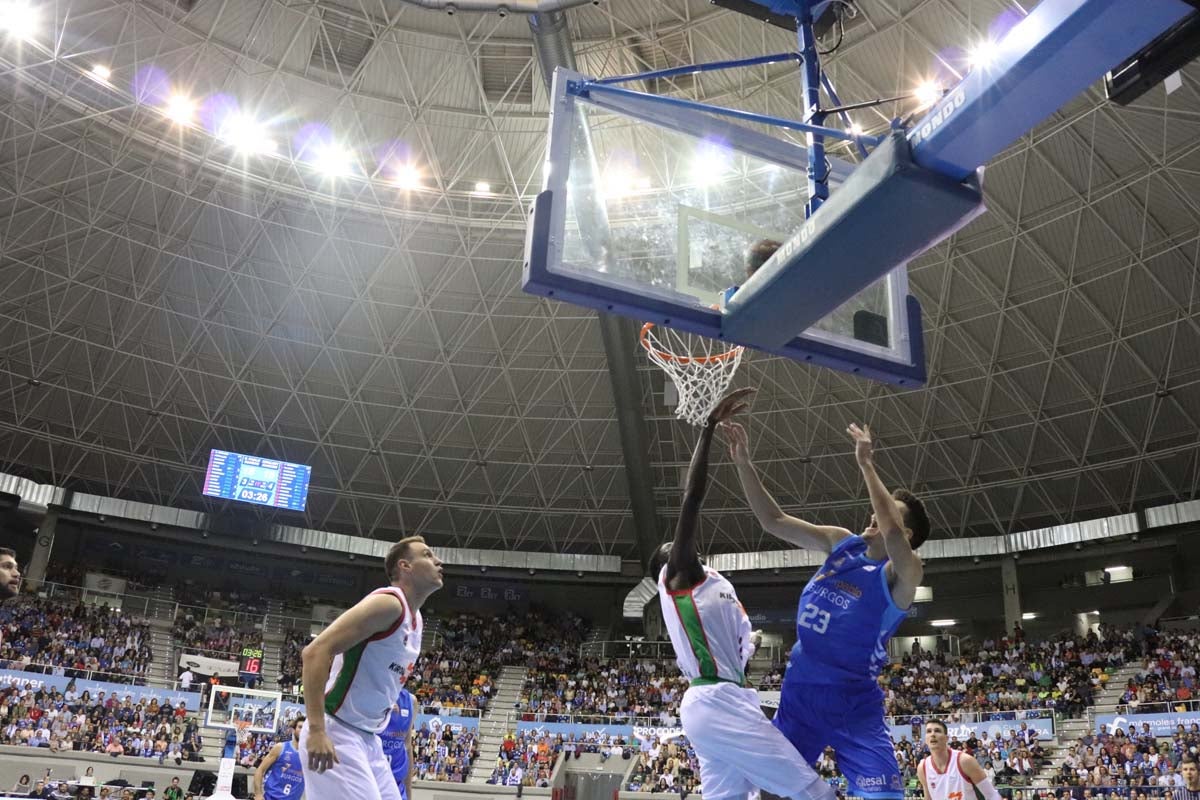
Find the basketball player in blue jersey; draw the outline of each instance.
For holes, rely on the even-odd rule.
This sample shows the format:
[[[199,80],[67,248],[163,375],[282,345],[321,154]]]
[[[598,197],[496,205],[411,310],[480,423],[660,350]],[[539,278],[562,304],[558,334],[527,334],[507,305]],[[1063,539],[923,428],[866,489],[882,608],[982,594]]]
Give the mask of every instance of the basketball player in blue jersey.
[[[873,517],[861,536],[839,527],[814,524],[785,514],[765,489],[751,461],[746,431],[734,422],[722,426],[752,510],[766,531],[797,547],[829,553],[825,562],[800,594],[796,639],[784,677],[779,708],[773,721],[810,763],[815,763],[825,746],[833,746],[839,767],[849,782],[850,794],[872,800],[902,800],[903,785],[884,715],[883,694],[876,679],[888,660],[887,643],[907,613],[924,572],[915,550],[929,537],[930,523],[921,501],[904,489],[890,494],[875,471],[870,430],[852,425],[846,430],[855,444],[856,457],[870,496]]]
[[[384,752],[388,760],[403,800],[411,800],[412,796],[411,782],[412,778],[411,737],[415,714],[412,695],[406,690],[401,690],[397,703],[393,706],[385,729],[379,734]]]
[[[302,763],[299,753],[299,734],[305,718],[302,714],[290,724],[291,741],[276,743],[262,760],[255,773],[254,784],[257,788],[254,796],[255,800],[297,800],[304,792],[304,781]]]
[[[679,710],[682,727],[698,758],[704,800],[745,800],[758,787],[791,800],[835,800],[834,791],[805,763],[800,753],[763,715],[757,691],[746,684],[745,667],[753,651],[750,621],[731,583],[717,571],[705,566],[697,552],[700,512],[708,481],[709,450],[717,424],[747,408],[748,388],[728,394],[712,411],[693,452],[674,540],[658,549],[649,567],[657,581],[664,622],[681,672],[690,681]]]

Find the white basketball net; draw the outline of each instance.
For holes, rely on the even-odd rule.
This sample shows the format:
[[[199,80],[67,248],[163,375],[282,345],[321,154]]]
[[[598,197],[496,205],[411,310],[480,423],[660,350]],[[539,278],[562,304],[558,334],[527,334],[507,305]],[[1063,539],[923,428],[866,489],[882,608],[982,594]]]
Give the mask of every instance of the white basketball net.
[[[699,427],[706,424],[709,414],[724,395],[740,364],[745,349],[740,346],[730,347],[722,342],[660,326],[648,324],[642,328],[641,342],[651,360],[666,372],[675,386],[678,394],[678,404],[675,411],[677,417]]]

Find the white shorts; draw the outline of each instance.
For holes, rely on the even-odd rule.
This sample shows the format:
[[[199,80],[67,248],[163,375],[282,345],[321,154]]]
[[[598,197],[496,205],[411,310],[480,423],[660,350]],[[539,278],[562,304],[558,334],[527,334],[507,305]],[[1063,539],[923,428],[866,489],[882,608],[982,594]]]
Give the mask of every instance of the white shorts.
[[[300,752],[305,782],[304,800],[403,800],[378,736],[361,731],[340,722],[334,717],[326,715],[326,731],[333,744],[338,761],[332,768],[320,774],[309,769],[306,745],[309,731],[306,721],[300,735]]]
[[[759,704],[758,691],[727,682],[689,687],[684,696],[680,711],[683,729],[698,758],[704,800],[743,800],[757,788],[779,796],[796,800],[834,800],[836,794],[831,786],[823,781],[807,763],[797,750],[765,716]]]

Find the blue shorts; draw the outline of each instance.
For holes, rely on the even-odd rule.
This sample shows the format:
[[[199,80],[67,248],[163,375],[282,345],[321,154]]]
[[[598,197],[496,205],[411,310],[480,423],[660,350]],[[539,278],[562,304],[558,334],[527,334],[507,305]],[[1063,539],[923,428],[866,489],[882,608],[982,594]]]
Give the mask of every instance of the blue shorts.
[[[786,679],[782,689],[779,708],[772,722],[811,765],[815,764],[825,747],[833,747],[839,769],[848,780],[848,795],[875,800],[902,800],[904,794],[901,776],[889,730],[885,723],[882,693],[874,684],[863,689],[823,685],[788,685]]]

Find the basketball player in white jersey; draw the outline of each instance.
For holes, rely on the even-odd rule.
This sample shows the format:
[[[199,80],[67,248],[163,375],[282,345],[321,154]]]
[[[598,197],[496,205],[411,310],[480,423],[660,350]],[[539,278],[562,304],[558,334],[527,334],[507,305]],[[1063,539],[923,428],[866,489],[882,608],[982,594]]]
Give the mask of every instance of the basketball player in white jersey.
[[[712,411],[694,451],[674,541],[661,547],[651,564],[652,574],[656,574],[664,618],[681,672],[691,681],[679,708],[683,728],[698,757],[704,800],[744,800],[758,788],[792,800],[833,800],[835,793],[811,768],[796,749],[763,715],[756,689],[746,687],[745,666],[753,651],[750,621],[731,584],[720,573],[704,566],[696,549],[700,510],[707,485],[708,459],[716,425],[748,407],[744,399],[754,390],[742,389],[727,396]]]
[[[384,561],[390,585],[375,591],[340,616],[302,651],[307,720],[300,736],[306,796],[314,800],[402,800],[378,734],[386,727],[390,711],[419,657],[423,625],[420,609],[428,597],[443,586],[442,563],[421,536],[404,538],[391,547]]]
[[[938,720],[930,720],[925,725],[924,740],[930,751],[930,755],[921,760],[918,767],[918,775],[924,791],[925,800],[977,800],[977,792],[986,800],[1001,800],[1001,796],[977,760],[970,755],[949,748],[946,724]]]

